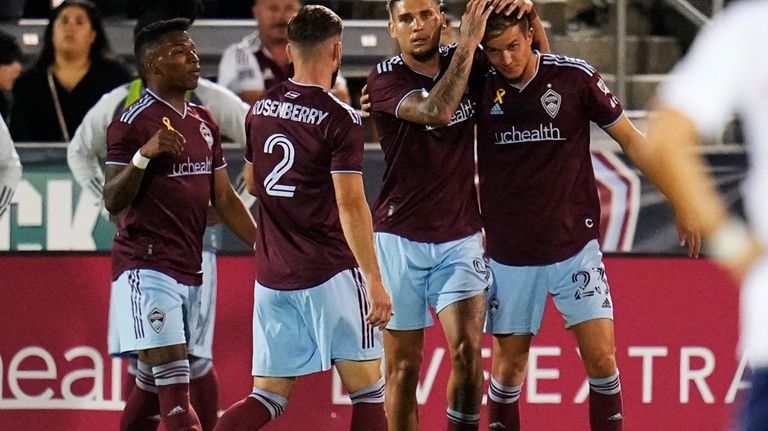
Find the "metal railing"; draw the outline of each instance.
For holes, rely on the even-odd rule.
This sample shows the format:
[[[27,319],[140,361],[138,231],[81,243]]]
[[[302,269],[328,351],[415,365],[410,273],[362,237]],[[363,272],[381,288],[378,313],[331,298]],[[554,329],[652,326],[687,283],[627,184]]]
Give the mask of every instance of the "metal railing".
[[[627,22],[628,0],[616,0],[616,76],[615,91],[620,100],[626,100],[627,75],[625,61],[627,57]],[[705,25],[710,21],[710,18],[700,10],[686,0],[665,0],[665,2],[687,19],[698,27]],[[712,15],[716,14],[723,8],[724,0],[712,0]]]

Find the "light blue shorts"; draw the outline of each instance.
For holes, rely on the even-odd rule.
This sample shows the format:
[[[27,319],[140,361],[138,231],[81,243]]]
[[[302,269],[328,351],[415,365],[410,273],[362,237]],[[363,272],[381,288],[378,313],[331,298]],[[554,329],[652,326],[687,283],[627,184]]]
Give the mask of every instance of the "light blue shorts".
[[[254,288],[252,375],[268,377],[296,377],[330,369],[335,360],[360,361],[378,359],[383,356],[382,334],[379,329],[368,324],[364,319],[370,308],[364,279],[359,270],[356,268],[342,271],[320,285],[300,290],[284,291],[267,288],[256,282]]]
[[[548,294],[552,295],[553,301],[564,319],[566,328],[589,320],[603,318],[613,319],[613,305],[600,249],[597,240],[592,240],[577,254],[563,261],[541,266],[512,266],[504,265],[492,260],[489,264],[494,274],[494,282],[488,293],[488,312],[486,318],[485,332],[496,334],[536,334],[541,326]]]
[[[197,335],[189,341],[194,347],[194,356],[207,359],[212,359],[213,353],[213,347],[214,329],[216,314],[217,280],[217,257],[214,251],[203,251],[202,256],[202,265],[203,277],[202,284],[199,289],[200,301],[200,312],[198,316],[197,329],[198,327]]]
[[[491,283],[492,278],[484,260],[481,234],[477,233],[461,239],[442,243],[427,243],[415,242],[393,234],[377,232],[375,236],[376,250],[384,284],[391,294],[394,314],[386,329],[401,330],[412,330],[425,328],[434,324],[428,307],[432,307],[437,314],[448,305],[483,293]]]
[[[110,302],[108,340],[109,353],[113,355],[124,355],[147,349],[182,344],[187,344],[188,354],[196,354],[194,345],[189,341],[197,338],[201,302],[199,286],[190,286],[182,284],[169,276],[153,270],[141,269],[132,269],[124,272],[112,284]]]

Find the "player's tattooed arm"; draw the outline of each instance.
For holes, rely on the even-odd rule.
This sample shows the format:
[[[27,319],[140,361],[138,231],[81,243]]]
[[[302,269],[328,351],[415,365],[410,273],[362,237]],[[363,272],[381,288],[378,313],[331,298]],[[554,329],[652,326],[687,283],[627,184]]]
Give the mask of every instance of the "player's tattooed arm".
[[[398,109],[397,115],[402,119],[415,123],[433,125],[447,125],[456,109],[465,91],[472,64],[474,53],[481,40],[485,30],[485,25],[488,17],[500,0],[494,0],[491,5],[485,0],[470,0],[462,17],[459,42],[451,62],[445,73],[438,83],[432,88],[431,92],[414,92],[404,98]]]
[[[167,153],[173,156],[177,156],[182,153],[185,140],[177,131],[163,128],[159,130],[139,149],[133,161],[126,165],[107,165],[106,180],[104,188],[104,194],[105,208],[113,215],[119,213],[131,203],[138,193],[146,168],[137,166],[136,159],[141,158],[150,160]]]

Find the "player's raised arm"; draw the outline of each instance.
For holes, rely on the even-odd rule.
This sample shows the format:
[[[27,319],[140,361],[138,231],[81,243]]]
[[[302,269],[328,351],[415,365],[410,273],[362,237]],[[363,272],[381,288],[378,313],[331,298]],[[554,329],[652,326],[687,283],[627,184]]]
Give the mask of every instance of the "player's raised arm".
[[[151,160],[166,153],[177,156],[183,151],[184,139],[176,130],[160,129],[137,151],[129,164],[125,165],[108,165],[106,175],[106,182],[104,188],[105,207],[113,216],[126,208],[134,199],[140,187],[146,169]]]
[[[243,202],[234,190],[230,182],[226,169],[222,168],[214,171],[214,197],[212,203],[217,213],[224,223],[249,246],[253,245],[256,239],[256,225],[250,213],[245,207]]]
[[[486,20],[499,0],[495,0],[491,5],[485,0],[469,0],[461,22],[459,42],[456,51],[446,72],[437,84],[429,91],[413,92],[403,100],[397,111],[398,117],[407,121],[421,124],[436,125],[444,125],[448,124],[465,91],[475,51],[482,39],[485,29]],[[392,17],[395,26],[404,25],[418,26],[421,18],[412,16],[408,13]]]
[[[366,280],[371,309],[366,318],[369,324],[384,329],[391,316],[392,308],[390,296],[384,288],[373,244],[373,233],[371,213],[365,198],[362,176],[358,173],[333,173],[332,175],[340,220],[345,238]]]

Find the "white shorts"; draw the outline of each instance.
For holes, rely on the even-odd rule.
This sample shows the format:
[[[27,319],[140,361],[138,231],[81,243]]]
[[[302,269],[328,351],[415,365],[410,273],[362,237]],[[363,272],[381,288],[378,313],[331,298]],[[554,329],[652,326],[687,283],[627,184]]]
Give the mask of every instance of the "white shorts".
[[[394,234],[378,232],[375,235],[375,244],[383,281],[391,296],[394,314],[386,329],[401,330],[413,330],[433,326],[433,321],[429,308],[432,307],[437,313],[450,304],[476,296],[487,290],[492,280],[491,273],[485,264],[481,233],[477,233],[457,240],[441,243],[424,243],[412,241]]]
[[[586,244],[584,248],[568,259],[548,265],[532,266],[509,266],[491,260],[490,265],[494,275],[494,282],[488,293],[488,309],[485,328],[486,332],[496,334],[536,335],[541,326],[548,294],[552,295],[553,301],[563,317],[567,328],[588,320],[603,318],[613,319],[613,304],[600,249],[597,240],[592,240]]]
[[[379,329],[368,324],[364,319],[370,308],[364,280],[359,270],[355,268],[340,272],[326,282],[314,287],[298,290],[276,290],[265,287],[256,282],[254,288],[252,375],[268,377],[296,377],[330,369],[335,360],[360,361],[378,359],[383,356],[382,334]]]
[[[182,344],[187,344],[188,353],[194,355],[195,345],[189,342],[197,337],[201,298],[199,287],[185,285],[162,273],[146,269],[134,269],[125,271],[112,283],[109,316],[109,354],[118,356],[130,354],[147,349]]]
[[[765,333],[768,326],[768,255],[763,255],[754,264],[744,279],[741,294],[741,311],[740,315],[741,331],[740,348],[746,351],[750,365],[755,368],[768,368],[768,338]]]

